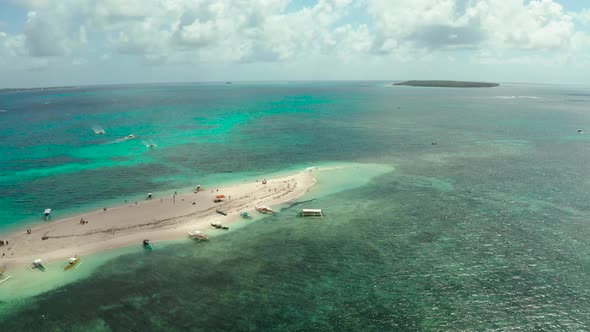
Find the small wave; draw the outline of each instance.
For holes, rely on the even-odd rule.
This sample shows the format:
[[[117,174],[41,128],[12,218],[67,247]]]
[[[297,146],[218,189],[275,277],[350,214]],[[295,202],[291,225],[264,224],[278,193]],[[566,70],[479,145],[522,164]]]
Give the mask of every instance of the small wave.
[[[501,99],[541,99],[541,97],[533,96],[495,96],[490,98]]]
[[[109,142],[103,143],[106,144],[114,144],[119,143],[130,140],[135,138],[135,135],[133,134],[131,134],[125,137],[119,138]]]
[[[106,132],[103,128],[99,126],[96,126],[91,129],[93,130],[95,134],[105,134]]]
[[[154,142],[150,140],[148,141],[142,141],[142,143],[145,147],[149,149],[153,149],[157,148],[157,144]]]
[[[9,111],[6,110],[0,109],[0,113],[5,113]]]

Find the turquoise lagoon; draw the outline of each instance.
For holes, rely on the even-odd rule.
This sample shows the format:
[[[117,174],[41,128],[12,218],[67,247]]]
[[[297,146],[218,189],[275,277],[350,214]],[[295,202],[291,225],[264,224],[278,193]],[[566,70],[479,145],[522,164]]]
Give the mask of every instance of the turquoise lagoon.
[[[57,217],[141,198],[147,191],[162,194],[187,190],[196,184],[213,185],[245,181],[317,166],[345,167],[321,174],[317,185],[296,204],[282,206],[279,215],[260,219],[205,244],[171,242],[147,255],[130,247],[95,255],[72,276],[12,271],[16,277],[0,286],[0,326],[6,331],[235,330],[320,331],[561,330],[590,330],[590,266],[588,182],[590,134],[578,134],[576,130],[590,127],[590,89],[578,86],[506,85],[491,89],[450,89],[393,87],[383,82],[287,83],[184,84],[86,87],[65,90],[0,93],[0,163],[0,238],[12,229],[39,222],[43,208],[52,207]],[[308,204],[325,209],[328,216],[321,221],[296,218],[296,210]],[[38,286],[19,288],[35,277],[40,282]],[[94,134],[93,127],[105,128],[105,135]],[[120,140],[131,133],[136,139]]]

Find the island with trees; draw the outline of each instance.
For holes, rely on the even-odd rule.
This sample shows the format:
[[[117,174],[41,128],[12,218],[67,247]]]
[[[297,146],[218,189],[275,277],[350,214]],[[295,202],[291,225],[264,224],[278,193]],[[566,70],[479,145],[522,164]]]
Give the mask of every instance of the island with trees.
[[[473,88],[496,87],[500,85],[497,83],[476,82],[460,81],[434,80],[410,80],[412,81],[407,81],[393,84],[393,85],[400,86],[425,87],[439,87],[462,88]]]

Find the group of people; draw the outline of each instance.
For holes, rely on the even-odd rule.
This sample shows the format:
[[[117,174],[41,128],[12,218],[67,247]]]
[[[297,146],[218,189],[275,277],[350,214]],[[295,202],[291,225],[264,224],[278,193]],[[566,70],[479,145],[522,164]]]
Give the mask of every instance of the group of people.
[[[7,240],[6,241],[4,240],[0,240],[0,247],[6,245],[8,245],[9,244]]]
[[[83,225],[88,223],[88,221],[82,218],[80,220],[80,224]]]

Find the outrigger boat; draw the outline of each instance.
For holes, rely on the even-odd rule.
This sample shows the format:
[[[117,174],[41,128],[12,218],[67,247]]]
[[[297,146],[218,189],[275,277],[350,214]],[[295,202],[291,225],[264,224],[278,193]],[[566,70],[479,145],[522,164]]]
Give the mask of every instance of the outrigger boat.
[[[318,218],[324,217],[324,214],[322,210],[320,209],[303,209],[297,214],[301,217],[320,217]]]
[[[64,271],[66,271],[72,268],[77,265],[80,261],[81,260],[79,256],[75,255],[77,256],[72,257],[68,259],[68,265],[64,266]]]
[[[151,250],[153,249],[148,239],[144,239],[146,240],[143,240],[142,244],[143,248],[147,250]]]
[[[265,214],[274,213],[276,212],[271,209],[271,208],[264,206],[260,206],[255,208],[257,212]]]
[[[1,284],[10,279],[11,277],[12,279],[12,276],[6,275],[3,270],[0,270],[0,284]]]
[[[218,229],[226,229],[226,230],[230,228],[227,226],[222,226],[224,225],[220,222],[213,222],[215,223],[211,223],[211,227],[212,226]]]
[[[193,240],[204,241],[209,240],[208,235],[200,231],[196,230],[191,232],[189,230],[188,235],[188,237]]]
[[[227,216],[227,213],[224,212],[220,210],[216,210],[217,213],[223,215],[223,216]]]
[[[30,269],[39,269],[39,270],[44,272],[45,270],[45,266],[44,268],[43,263],[41,259],[37,259],[35,260],[34,260],[30,267],[32,268]]]

